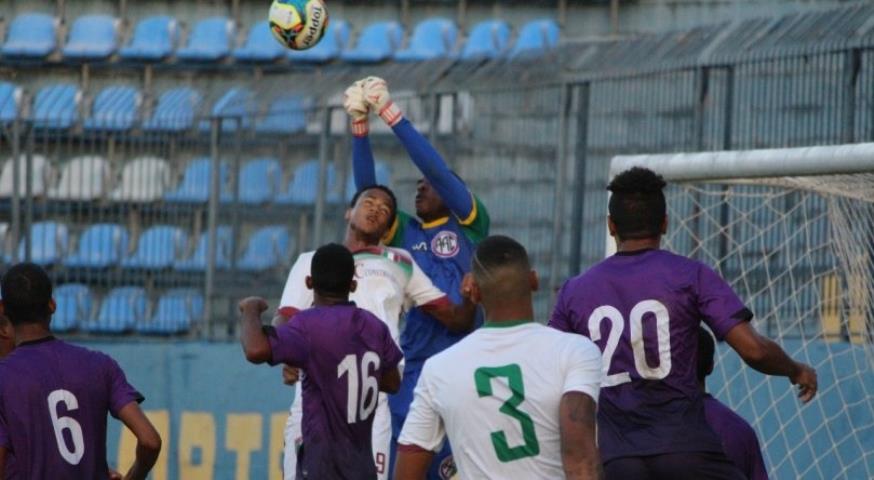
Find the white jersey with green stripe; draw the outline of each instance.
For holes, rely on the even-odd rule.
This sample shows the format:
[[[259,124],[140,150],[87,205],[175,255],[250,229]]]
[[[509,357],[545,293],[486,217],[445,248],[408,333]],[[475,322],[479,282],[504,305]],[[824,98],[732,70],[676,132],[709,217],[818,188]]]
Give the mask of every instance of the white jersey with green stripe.
[[[350,300],[354,301],[358,307],[368,310],[388,325],[393,339],[399,344],[399,323],[404,313],[414,306],[418,306],[449,301],[445,293],[436,287],[404,249],[378,246],[353,252],[355,263],[355,278],[357,282],[357,289],[350,296]],[[313,302],[313,292],[306,287],[305,280],[309,274],[314,251],[300,254],[288,276],[281,299],[279,311],[285,315],[311,307]]]
[[[486,324],[453,346],[426,361],[416,387],[413,402],[399,439],[401,450],[410,446],[438,452],[446,436],[451,444],[460,479],[495,478],[532,479],[563,478],[559,424],[559,406],[562,396],[568,392],[582,392],[597,401],[602,374],[601,354],[597,346],[583,336],[565,333],[530,321],[524,322]]]

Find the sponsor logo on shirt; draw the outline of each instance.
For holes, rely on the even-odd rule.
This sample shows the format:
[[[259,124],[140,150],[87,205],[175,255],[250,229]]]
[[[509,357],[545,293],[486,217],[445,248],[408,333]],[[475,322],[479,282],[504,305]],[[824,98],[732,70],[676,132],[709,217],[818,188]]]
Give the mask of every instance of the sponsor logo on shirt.
[[[428,249],[427,243],[423,241],[413,245],[411,249],[414,251],[427,251]]]
[[[443,230],[433,237],[431,244],[431,250],[438,256],[444,258],[450,258],[455,256],[459,252],[460,248],[459,242],[456,233],[448,230]]]

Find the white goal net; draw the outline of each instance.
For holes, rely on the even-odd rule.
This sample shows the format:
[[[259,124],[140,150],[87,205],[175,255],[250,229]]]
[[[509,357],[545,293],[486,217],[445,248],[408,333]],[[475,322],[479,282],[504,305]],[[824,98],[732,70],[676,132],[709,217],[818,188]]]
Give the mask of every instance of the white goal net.
[[[645,166],[662,174],[671,186],[667,189],[669,228],[663,247],[710,264],[729,282],[755,314],[754,327],[775,340],[792,356],[817,368],[820,390],[816,400],[803,407],[786,379],[763,376],[741,362],[738,356],[726,345],[719,348],[716,369],[707,382],[710,392],[751,422],[757,432],[772,479],[874,479],[874,352],[871,347],[874,327],[874,143],[830,147],[615,157],[610,167],[613,175],[633,166]]]

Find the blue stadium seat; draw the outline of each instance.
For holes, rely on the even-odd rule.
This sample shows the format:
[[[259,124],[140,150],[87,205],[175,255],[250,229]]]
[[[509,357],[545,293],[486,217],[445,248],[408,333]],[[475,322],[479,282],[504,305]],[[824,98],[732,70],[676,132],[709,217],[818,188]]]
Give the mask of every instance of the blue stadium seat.
[[[375,165],[375,172],[377,181],[380,185],[391,186],[391,169],[384,163],[376,160]],[[349,202],[357,191],[353,173],[351,171],[347,177],[346,188],[346,201]]]
[[[145,290],[140,287],[127,286],[115,288],[109,291],[103,300],[96,318],[80,325],[82,330],[94,333],[121,333],[132,331],[137,321],[147,317],[148,311],[148,302]]]
[[[179,87],[168,90],[161,94],[151,117],[144,122],[142,129],[152,131],[180,131],[191,128],[196,113],[202,101],[200,93],[189,87]]]
[[[78,284],[64,284],[53,290],[53,298],[56,303],[56,310],[51,319],[51,328],[53,332],[66,332],[77,329],[79,325],[86,323],[90,319],[92,314],[94,301],[92,293],[86,285]]]
[[[255,205],[270,202],[282,190],[282,169],[280,163],[274,158],[267,157],[254,159],[247,162],[241,167],[237,182],[238,192],[238,202],[242,204]],[[223,191],[221,201],[227,203],[234,201],[230,191]]]
[[[6,82],[0,82],[0,124],[5,124],[10,123],[18,117],[20,110],[22,94],[22,89],[18,86],[14,84]]]
[[[199,238],[194,252],[189,258],[177,260],[174,264],[173,269],[180,271],[205,271],[207,266],[208,250],[208,232],[203,232]],[[226,269],[230,268],[233,249],[232,234],[232,229],[228,226],[218,226],[216,230],[216,258],[215,265],[217,269]]]
[[[159,298],[154,314],[150,319],[140,319],[136,325],[137,332],[147,334],[162,334],[166,335],[183,333],[190,329],[192,323],[202,319],[204,312],[204,297],[199,291],[192,289],[173,289],[166,292]]]
[[[458,35],[458,29],[453,21],[442,18],[431,18],[423,21],[417,25],[410,40],[408,47],[395,53],[394,57],[395,61],[422,61],[446,57],[453,53]]]
[[[275,203],[282,204],[307,205],[311,205],[315,204],[317,196],[319,175],[319,162],[315,160],[303,163],[296,168],[294,175],[285,192],[281,192],[275,199]],[[327,171],[327,193],[333,190],[336,180],[336,173],[333,165],[329,163]]]
[[[126,268],[147,269],[161,269],[170,267],[178,257],[178,253],[182,251],[187,241],[187,236],[180,228],[166,225],[158,225],[145,230],[139,238],[136,251],[129,257],[122,260],[121,265]]]
[[[509,26],[504,20],[488,20],[479,23],[474,26],[471,31],[468,39],[461,53],[460,58],[464,60],[493,59],[498,57],[507,49],[511,31]]]
[[[524,25],[521,29],[515,44],[512,50],[509,54],[510,58],[531,57],[541,55],[557,45],[559,36],[559,28],[556,22],[550,19],[541,19],[532,21]]]
[[[270,226],[254,231],[251,235],[246,249],[238,260],[237,265],[238,269],[252,272],[261,271],[284,266],[287,262],[290,253],[291,241],[287,229],[283,226]]]
[[[65,266],[75,268],[104,268],[117,265],[127,252],[129,240],[127,229],[118,224],[102,223],[89,226],[82,234],[79,239],[77,251],[72,255],[67,257],[63,262]]]
[[[32,116],[35,128],[52,129],[66,129],[71,127],[76,120],[79,103],[81,99],[81,93],[74,84],[56,84],[43,87],[36,93],[33,104]]]
[[[262,116],[258,120],[255,127],[256,132],[260,133],[275,134],[291,134],[305,131],[306,127],[306,111],[308,107],[306,101],[303,97],[295,95],[290,95],[273,99],[269,102],[267,112]]]
[[[232,41],[235,35],[233,24],[227,17],[212,17],[197,22],[190,33],[187,45],[177,51],[177,58],[184,61],[199,62],[213,62],[221,60],[230,53]]]
[[[26,13],[18,16],[11,23],[9,27],[6,41],[0,52],[5,57],[25,59],[44,59],[56,49],[56,28],[57,22],[54,17],[39,13]]]
[[[386,21],[369,25],[362,32],[354,48],[341,53],[341,59],[347,62],[358,63],[376,63],[389,59],[400,46],[403,38],[403,28],[398,22]]]
[[[288,57],[293,63],[324,63],[329,62],[339,57],[342,52],[349,46],[350,28],[348,22],[341,20],[331,20],[321,41],[311,48],[304,50],[289,50]]]
[[[255,24],[250,28],[248,36],[245,43],[242,47],[238,48],[233,51],[233,57],[239,62],[273,62],[283,57],[287,50],[274,37],[270,30],[268,21],[263,21]]]
[[[63,224],[52,221],[36,222],[31,225],[30,236],[31,262],[46,266],[59,263],[66,253],[68,249],[69,241],[69,235],[67,226]],[[18,257],[19,261],[25,261],[26,238],[21,238],[18,247]],[[8,257],[6,261],[12,261]]]
[[[123,60],[147,62],[155,62],[164,60],[172,54],[178,41],[179,32],[178,23],[174,18],[166,16],[153,16],[142,19],[136,26],[132,37],[128,45],[120,49],[119,55]]]
[[[70,60],[104,60],[113,54],[117,48],[117,20],[110,15],[86,15],[75,19],[69,32],[67,43],[62,50],[64,58]]]
[[[91,109],[91,114],[84,122],[84,129],[89,130],[125,131],[131,129],[137,119],[142,99],[140,92],[135,87],[120,85],[106,87],[95,96]]]
[[[211,112],[211,116],[225,118],[222,122],[222,131],[234,131],[241,127],[245,130],[251,126],[252,118],[256,111],[256,106],[255,95],[250,89],[243,87],[232,87],[214,103]],[[211,127],[211,120],[201,120],[200,125],[201,131],[209,131]]]
[[[169,202],[182,203],[202,203],[209,200],[212,163],[211,159],[207,157],[202,157],[191,161],[187,166],[183,175],[183,178],[176,190],[169,192],[164,195],[164,200]],[[219,171],[221,188],[224,189],[227,184],[229,176],[229,167],[225,162],[221,162]]]

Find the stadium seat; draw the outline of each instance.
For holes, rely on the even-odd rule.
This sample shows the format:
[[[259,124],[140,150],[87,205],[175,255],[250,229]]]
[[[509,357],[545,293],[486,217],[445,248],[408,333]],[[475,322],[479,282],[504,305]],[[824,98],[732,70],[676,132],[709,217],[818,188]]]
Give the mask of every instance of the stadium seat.
[[[268,157],[255,159],[247,162],[241,167],[237,183],[238,197],[237,201],[242,204],[255,205],[270,202],[281,191],[282,175],[282,168],[277,159]],[[228,203],[234,200],[230,191],[224,190],[221,198],[222,202]]]
[[[22,90],[19,86],[6,82],[0,82],[0,124],[6,124],[11,122],[18,118],[20,111],[22,95]]]
[[[245,130],[251,126],[252,118],[256,112],[255,94],[249,89],[244,87],[233,87],[223,94],[214,104],[211,111],[211,117],[222,117],[222,131],[234,131],[241,127]],[[211,127],[211,120],[201,120],[200,125],[201,131],[209,131]]]
[[[90,116],[84,121],[83,125],[86,130],[126,131],[132,128],[137,119],[142,100],[142,96],[136,88],[129,86],[116,85],[107,87],[100,91],[96,96],[91,106]]]
[[[196,113],[202,101],[200,93],[189,87],[179,87],[168,90],[161,94],[151,117],[144,122],[143,129],[149,131],[180,131],[191,128]]]
[[[235,34],[234,23],[225,17],[212,17],[200,21],[195,24],[189,36],[187,45],[177,51],[177,58],[184,61],[199,62],[213,62],[221,60],[230,53],[231,44]]]
[[[63,264],[68,267],[75,268],[104,268],[117,265],[127,252],[129,241],[128,231],[122,225],[107,223],[90,225],[80,236],[76,252],[64,260]]]
[[[140,287],[126,286],[112,289],[107,294],[102,301],[97,317],[80,325],[82,330],[94,333],[121,333],[132,331],[138,320],[148,317],[148,302],[145,290]]]
[[[255,231],[251,235],[247,246],[237,263],[237,268],[244,271],[256,272],[284,266],[287,262],[291,252],[290,238],[287,229],[282,226],[268,226]]]
[[[399,23],[392,21],[386,21],[369,25],[362,32],[354,48],[341,53],[341,59],[346,62],[359,63],[376,63],[389,59],[400,46],[403,38],[403,28]]]
[[[376,160],[375,165],[375,173],[378,184],[387,186],[391,186],[391,169],[384,163]],[[353,173],[351,171],[348,175],[346,185],[346,201],[350,202],[357,190]]]
[[[128,45],[120,49],[119,55],[124,60],[130,61],[153,62],[162,61],[172,54],[178,41],[179,32],[178,23],[174,18],[166,16],[152,16],[140,20],[136,26],[134,32]]]
[[[56,84],[43,87],[35,95],[31,117],[35,128],[50,129],[66,129],[71,127],[77,119],[78,107],[81,100],[81,93],[74,84]]]
[[[66,253],[69,245],[69,235],[67,226],[63,224],[52,221],[45,221],[32,224],[30,230],[30,236],[31,262],[46,266],[59,263]],[[18,247],[18,257],[19,261],[25,261],[26,238],[21,238]]]
[[[26,13],[18,16],[11,22],[5,43],[0,51],[4,57],[24,59],[44,59],[56,49],[56,32],[57,20],[51,16],[39,13]]]
[[[454,51],[458,35],[457,26],[451,20],[440,18],[431,18],[423,21],[416,26],[407,48],[397,51],[394,56],[394,60],[402,62],[409,61],[422,61],[446,57]]]
[[[52,296],[56,303],[56,309],[51,319],[51,328],[53,332],[68,332],[76,329],[80,325],[84,324],[92,317],[94,300],[92,293],[86,285],[80,284],[64,284],[54,289]]]
[[[172,176],[170,167],[166,160],[154,157],[139,157],[125,164],[122,170],[120,183],[116,189],[111,193],[110,198],[117,201],[144,202],[156,201],[162,198],[170,186]]]
[[[468,39],[461,53],[460,58],[464,60],[493,59],[498,57],[507,49],[511,31],[509,25],[505,22],[501,20],[489,20],[478,23],[474,26],[471,31]]]
[[[43,155],[33,154],[31,158],[31,194],[38,197],[47,193],[51,181],[55,174],[48,160]],[[0,176],[0,198],[8,198],[13,196],[14,178],[14,170],[13,159],[9,158],[4,164]],[[21,154],[18,159],[19,166],[18,169],[19,175],[18,179],[19,195],[22,199],[26,194],[27,172],[26,163],[28,159],[27,155]]]
[[[305,131],[306,127],[306,112],[308,108],[306,100],[303,97],[295,95],[290,95],[273,99],[268,103],[269,107],[264,115],[259,117],[255,127],[256,132],[270,134],[291,134]]]
[[[62,53],[65,59],[82,61],[93,60],[102,60],[111,56],[117,50],[117,34],[118,20],[108,15],[86,15],[76,19],[73,23],[69,32],[67,43],[62,49]]]
[[[305,50],[289,50],[288,57],[293,63],[327,63],[339,57],[342,52],[348,48],[350,35],[350,28],[348,22],[341,20],[331,20],[329,23],[322,40],[313,47]]]
[[[195,250],[189,258],[177,260],[174,264],[173,269],[180,271],[205,271],[207,267],[209,232],[204,231],[200,236],[197,242]],[[229,226],[218,226],[216,230],[216,254],[215,267],[218,269],[229,269],[231,265],[231,261],[233,249],[232,231]]]
[[[69,161],[62,167],[60,182],[49,190],[49,198],[69,200],[91,200],[103,198],[107,192],[111,178],[110,164],[103,158],[98,156],[80,156]]]
[[[191,161],[187,166],[183,175],[183,178],[176,190],[166,193],[164,196],[165,201],[179,203],[201,203],[209,201],[212,163],[212,159],[206,157],[202,157]],[[219,172],[221,189],[225,190],[229,177],[229,167],[225,162],[221,162]]]
[[[550,19],[541,19],[532,21],[524,25],[521,29],[515,44],[509,55],[512,58],[531,57],[541,55],[557,45],[559,36],[559,28],[556,22]]]
[[[147,269],[158,269],[169,268],[179,256],[179,252],[182,252],[187,241],[187,236],[180,228],[166,225],[158,225],[145,230],[140,237],[133,255],[121,261],[121,265],[126,268]]]
[[[279,194],[274,201],[279,204],[310,205],[315,204],[318,190],[319,170],[319,162],[315,160],[304,163],[297,167],[286,191]],[[327,170],[327,192],[331,192],[335,186],[336,178],[336,173],[333,164],[329,164]]]
[[[145,334],[162,334],[166,335],[182,333],[190,329],[192,323],[202,319],[204,312],[204,301],[203,296],[199,291],[192,289],[173,289],[164,293],[159,299],[153,315],[149,318],[142,318],[136,324],[136,331]]]
[[[238,48],[233,51],[233,56],[237,62],[273,62],[283,57],[287,50],[273,37],[273,35],[270,30],[268,21],[263,21],[255,24],[250,28],[248,36],[245,43],[242,47]]]

